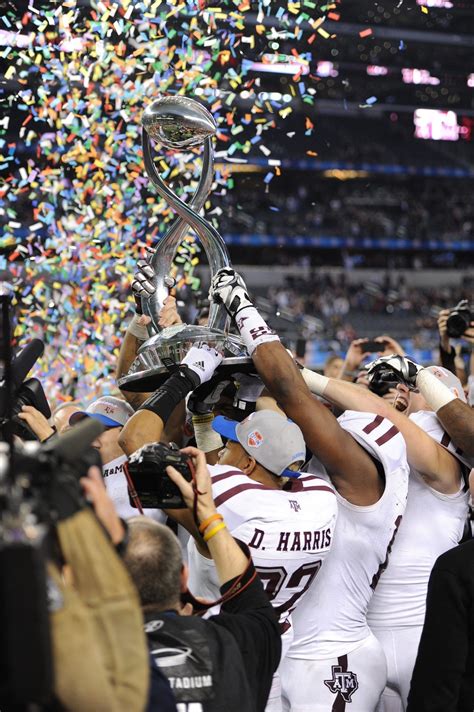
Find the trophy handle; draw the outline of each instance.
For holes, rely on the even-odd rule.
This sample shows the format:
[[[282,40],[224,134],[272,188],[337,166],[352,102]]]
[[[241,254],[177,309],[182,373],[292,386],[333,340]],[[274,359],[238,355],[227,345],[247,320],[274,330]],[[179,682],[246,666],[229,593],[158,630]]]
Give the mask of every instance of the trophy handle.
[[[211,274],[211,278],[219,269],[230,266],[230,258],[224,240],[216,229],[176,195],[164,182],[156,169],[151,153],[151,141],[144,128],[142,142],[145,167],[148,175],[158,192],[173,208],[183,223],[176,221],[166,235],[165,254],[161,252],[161,241],[155,252],[152,263],[158,267],[157,278],[157,288],[160,294],[155,303],[155,309],[164,299],[169,294],[163,279],[169,272],[170,266],[182,236],[186,231],[188,226],[192,227],[199,237],[208,259]],[[210,304],[209,327],[224,330],[227,322],[227,316],[223,305]],[[205,138],[205,151],[204,179],[198,188],[190,205],[198,195],[201,184],[204,192],[205,183],[212,180],[211,138]],[[156,328],[158,320],[158,313],[150,314]]]
[[[165,283],[165,279],[169,274],[174,257],[177,249],[189,229],[189,225],[179,216],[173,223],[165,235],[161,238],[150,262],[155,274],[151,281],[155,287],[155,291],[151,296],[142,297],[142,307],[143,313],[149,315],[153,327],[156,332],[160,332],[161,328],[158,323],[161,309],[169,291]],[[213,164],[211,146],[210,142],[204,142],[203,171],[196,190],[189,203],[190,207],[196,211],[200,211],[210,191],[213,178]],[[145,130],[143,130],[142,140],[144,152],[151,154],[150,140]]]

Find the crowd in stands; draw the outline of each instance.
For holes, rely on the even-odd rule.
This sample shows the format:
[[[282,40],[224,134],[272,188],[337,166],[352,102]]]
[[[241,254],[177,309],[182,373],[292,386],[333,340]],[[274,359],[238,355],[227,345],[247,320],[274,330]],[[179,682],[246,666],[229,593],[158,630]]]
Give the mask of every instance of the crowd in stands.
[[[269,191],[264,192],[253,177],[239,180],[238,189],[226,195],[226,209],[220,218],[221,231],[228,234],[257,234],[281,237],[290,235],[311,236],[329,235],[350,238],[394,238],[427,241],[432,240],[457,241],[474,240],[474,209],[468,197],[471,191],[471,183],[462,180],[405,178],[384,183],[378,175],[376,181],[369,176],[351,181],[327,180],[314,173],[301,173],[295,175],[286,173],[282,178],[274,180]]]

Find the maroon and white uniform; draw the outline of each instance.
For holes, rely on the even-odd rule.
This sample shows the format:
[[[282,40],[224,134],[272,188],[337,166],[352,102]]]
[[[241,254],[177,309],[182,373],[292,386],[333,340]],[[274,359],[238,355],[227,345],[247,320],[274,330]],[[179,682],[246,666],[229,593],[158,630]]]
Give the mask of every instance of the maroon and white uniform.
[[[316,580],[322,563],[327,556],[332,543],[337,513],[336,497],[332,485],[321,478],[305,476],[300,480],[292,480],[292,491],[272,489],[254,481],[237,469],[217,465],[209,467],[211,473],[214,501],[219,512],[223,517],[232,535],[243,541],[249,546],[255,566],[274,606],[279,612],[284,634],[282,642],[282,659],[288,647],[292,634],[290,614],[301,602]],[[200,555],[192,539],[187,546],[190,572],[189,587],[193,594],[212,599],[219,598],[219,586],[213,562]],[[276,685],[271,694],[275,703],[272,709],[279,709],[279,689]]]
[[[405,709],[413,670],[424,620],[427,589],[430,574],[437,557],[458,544],[462,536],[468,513],[468,492],[464,482],[460,481],[458,493],[449,495],[440,493],[430,487],[416,470],[411,469],[408,490],[408,502],[404,517],[392,549],[387,569],[382,576],[369,606],[368,619],[370,627],[384,648],[388,669],[387,689],[384,694],[380,709],[388,712]],[[462,460],[462,454],[452,443],[433,412],[421,411],[410,416],[424,431]]]
[[[386,682],[386,666],[382,649],[368,627],[366,616],[368,605],[388,555],[406,507],[409,468],[407,463],[405,441],[395,426],[387,420],[372,414],[347,411],[338,419],[341,426],[347,431],[380,463],[385,480],[384,491],[379,500],[370,506],[355,506],[337,493],[339,511],[332,551],[310,591],[293,613],[294,640],[281,667],[284,708],[293,712],[328,712],[345,709],[345,704],[353,712],[370,712],[375,709]],[[327,473],[314,458],[310,465],[327,479]]]

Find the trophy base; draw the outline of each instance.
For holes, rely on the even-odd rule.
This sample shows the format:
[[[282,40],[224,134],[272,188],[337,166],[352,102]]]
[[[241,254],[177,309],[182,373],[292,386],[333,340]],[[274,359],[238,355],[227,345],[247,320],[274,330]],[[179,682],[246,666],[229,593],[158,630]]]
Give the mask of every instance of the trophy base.
[[[251,373],[256,373],[254,365],[240,337],[220,330],[202,326],[181,324],[176,326],[169,327],[147,340],[140,348],[136,357],[127,374],[118,380],[118,385],[121,390],[132,392],[151,392],[159,388],[170,375],[172,364],[179,364],[192,346],[204,343],[224,353],[224,358],[217,371],[224,378],[236,372]]]

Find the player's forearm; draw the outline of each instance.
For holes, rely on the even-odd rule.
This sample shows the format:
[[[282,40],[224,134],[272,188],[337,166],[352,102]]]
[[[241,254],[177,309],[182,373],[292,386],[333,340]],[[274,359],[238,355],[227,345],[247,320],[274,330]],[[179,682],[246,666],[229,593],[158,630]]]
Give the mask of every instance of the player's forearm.
[[[458,399],[455,399],[446,404],[439,409],[436,414],[455,444],[469,457],[474,457],[474,411],[470,406]]]
[[[122,430],[119,439],[119,445],[128,457],[134,452],[145,444],[160,441],[164,427],[164,423],[161,417],[149,410],[139,410],[131,417]]]
[[[119,354],[116,371],[116,376],[117,380],[126,375],[136,357],[139,347],[143,342],[127,330],[123,339]],[[136,409],[148,398],[149,393],[136,393],[129,391],[123,391],[123,394],[127,401]]]

